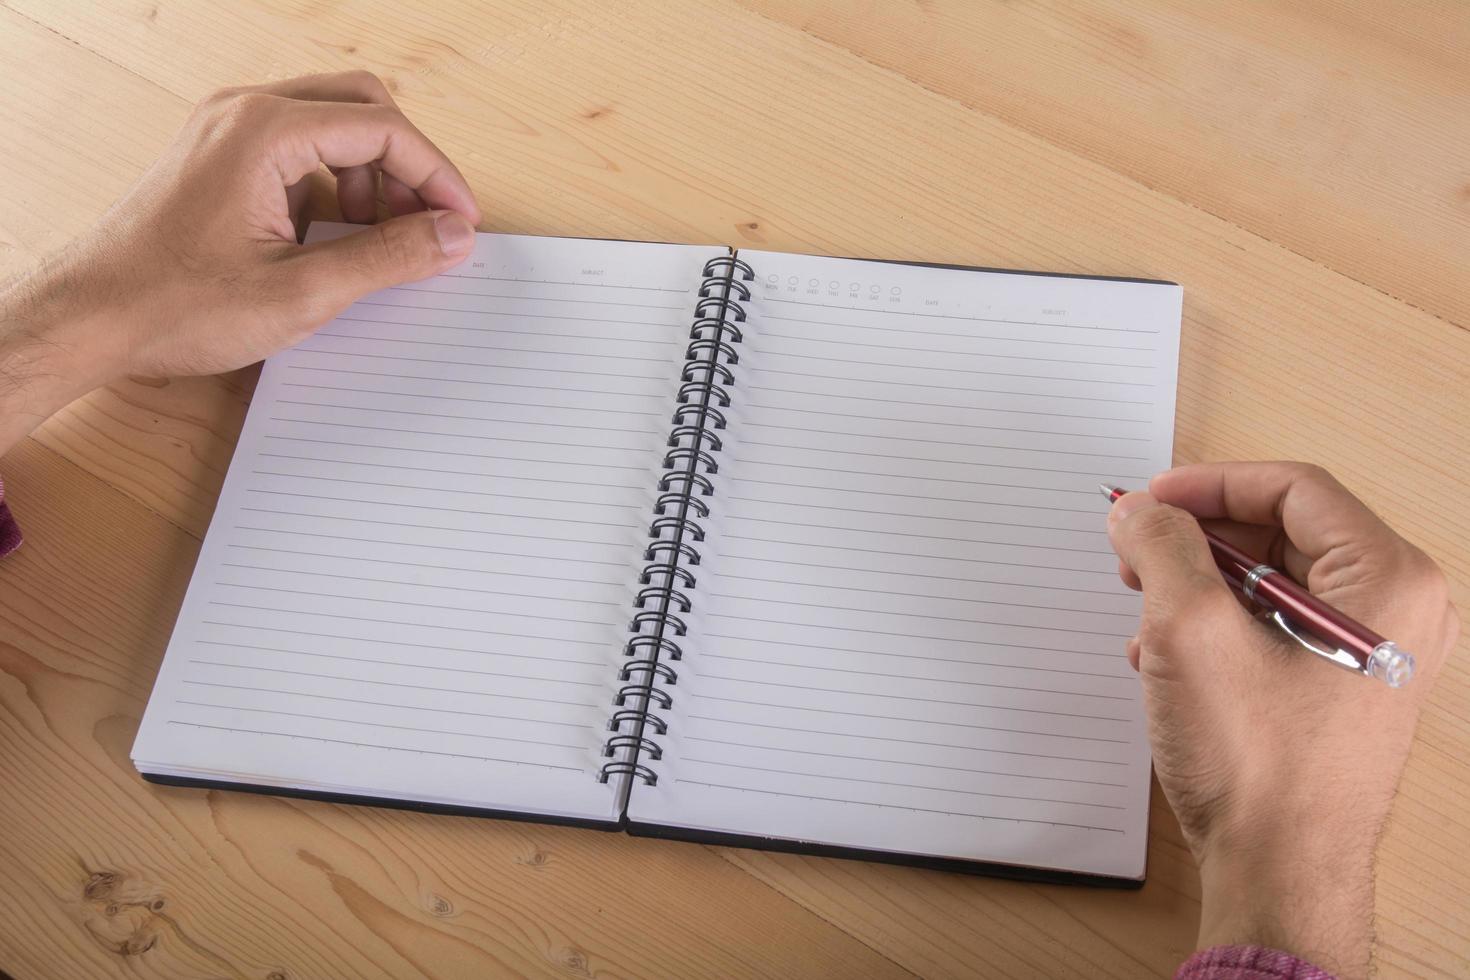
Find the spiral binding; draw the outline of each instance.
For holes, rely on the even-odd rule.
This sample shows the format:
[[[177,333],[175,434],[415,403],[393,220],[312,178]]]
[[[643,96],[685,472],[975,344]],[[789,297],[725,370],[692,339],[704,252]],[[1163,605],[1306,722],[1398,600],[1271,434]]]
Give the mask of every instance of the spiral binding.
[[[709,518],[714,486],[709,477],[719,472],[718,454],[723,450],[731,397],[744,332],[738,324],[745,323],[754,274],[748,264],[732,255],[714,258],[704,265],[665,455],[642,568],[622,664],[608,730],[613,733],[602,745],[602,756],[611,758],[623,751],[630,755],[600,766],[599,781],[623,774],[656,785],[658,774],[641,760],[659,761],[663,747],[649,735],[666,736],[669,722],[654,710],[670,711],[674,700],[667,688],[677,686],[678,672],[669,662],[682,660],[683,650],[677,639],[688,634],[687,616],[694,610],[695,572],[702,559],[696,545],[706,540],[705,526],[698,522]]]

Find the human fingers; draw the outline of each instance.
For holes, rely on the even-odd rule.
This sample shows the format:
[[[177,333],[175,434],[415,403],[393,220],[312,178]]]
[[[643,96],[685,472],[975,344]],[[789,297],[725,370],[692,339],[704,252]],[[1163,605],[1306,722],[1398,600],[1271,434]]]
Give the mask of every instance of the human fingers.
[[[339,206],[344,221],[360,224],[370,224],[376,219],[378,174],[372,163],[338,169],[336,176],[336,190]]]
[[[312,74],[271,82],[222,90],[218,95],[225,97],[247,93],[258,93],[300,100],[317,101],[371,103],[397,107],[386,86],[378,76],[365,70],[352,70],[343,72]]]
[[[1240,523],[1284,527],[1289,539],[1310,560],[1319,559],[1334,548],[1353,544],[1361,547],[1390,546],[1402,539],[1355,496],[1320,466],[1294,462],[1232,462],[1199,464],[1177,468],[1158,474],[1150,481],[1149,490],[1158,500],[1181,508],[1202,519],[1224,518]]]
[[[255,95],[261,100],[274,100],[275,104],[260,104],[261,123],[269,129],[283,181],[289,185],[324,164],[330,167],[352,167],[375,162],[384,174],[393,176],[431,208],[457,211],[473,223],[480,221],[480,211],[464,178],[446,155],[394,108],[380,105],[302,102]]]
[[[1165,656],[1182,671],[1188,669],[1189,652],[1201,647],[1197,637],[1248,626],[1249,619],[1218,572],[1201,528],[1189,513],[1160,502],[1144,491],[1121,496],[1109,513],[1108,536],[1121,561],[1139,580],[1145,598],[1138,639],[1143,656]]]
[[[345,308],[363,295],[406,282],[420,280],[447,270],[468,256],[474,245],[474,228],[463,215],[450,210],[399,216],[340,237],[315,242],[292,252],[287,267],[296,278],[293,292],[309,298],[318,307],[314,319],[319,322]]]

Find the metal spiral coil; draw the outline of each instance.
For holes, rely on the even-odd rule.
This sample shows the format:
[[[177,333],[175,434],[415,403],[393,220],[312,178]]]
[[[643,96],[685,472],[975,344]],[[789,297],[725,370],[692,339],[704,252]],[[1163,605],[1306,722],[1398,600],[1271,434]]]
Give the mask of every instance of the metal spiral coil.
[[[692,604],[688,596],[678,590],[665,587],[650,587],[641,589],[635,598],[635,608],[644,609],[649,601],[659,600],[668,597],[681,612],[691,612]]]
[[[603,757],[624,753],[628,756],[600,766],[599,779],[606,783],[613,775],[639,778],[649,785],[657,784],[658,774],[641,760],[658,761],[664,756],[661,744],[649,737],[668,734],[668,721],[654,711],[671,711],[674,700],[666,688],[677,685],[678,674],[666,661],[681,661],[684,651],[674,638],[688,635],[688,616],[695,610],[696,576],[689,568],[700,565],[700,551],[693,546],[704,541],[711,510],[706,500],[716,492],[711,477],[719,473],[718,456],[726,440],[716,433],[727,429],[735,377],[732,367],[739,364],[744,332],[737,324],[745,322],[755,276],[749,265],[732,254],[711,259],[704,265],[669,434],[651,520],[629,630],[614,703],[619,709],[611,715],[607,729],[614,734],[602,744]]]
[[[728,425],[727,419],[723,412],[713,407],[690,405],[681,405],[674,411],[671,421],[676,426],[684,425],[686,416],[692,413],[703,419],[712,419],[714,424],[710,427],[717,431],[726,429]]]
[[[654,514],[661,516],[665,515],[670,507],[676,507],[682,504],[687,504],[688,508],[696,511],[700,517],[708,518],[710,513],[708,504],[696,497],[689,497],[676,493],[664,493],[656,501],[654,507]]]
[[[600,774],[600,780],[605,782],[613,775],[623,774],[641,777],[649,786],[657,783],[657,775],[646,766],[629,762],[618,761],[606,764],[601,767]]]
[[[694,575],[686,569],[677,566],[671,567],[664,565],[651,565],[645,567],[640,574],[639,585],[649,585],[655,575],[662,575],[669,580],[678,579],[691,590],[695,588],[696,581]]]
[[[702,382],[688,381],[680,387],[677,393],[677,400],[682,405],[689,404],[692,398],[703,396],[715,398],[721,408],[728,408],[732,402],[727,390],[721,386],[712,384],[708,381]],[[698,408],[707,408],[702,403]]]
[[[611,757],[618,748],[636,746],[648,752],[651,759],[658,761],[662,756],[662,748],[655,742],[640,736],[624,735],[619,735],[608,740],[604,745],[603,756]]]

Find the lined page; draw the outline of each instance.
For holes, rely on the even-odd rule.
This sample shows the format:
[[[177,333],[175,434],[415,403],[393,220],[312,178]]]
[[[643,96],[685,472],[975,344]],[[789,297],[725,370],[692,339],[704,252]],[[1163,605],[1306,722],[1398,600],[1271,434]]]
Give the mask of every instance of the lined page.
[[[133,759],[145,771],[588,818],[615,819],[614,793],[594,779],[641,536],[648,525],[652,480],[702,264],[720,249],[480,234],[473,256],[449,274],[366,297],[313,337],[267,363],[137,741]],[[346,233],[348,226],[317,226],[311,237]]]
[[[1136,487],[1170,462],[1180,306],[1177,286],[941,269],[742,251],[758,280],[737,386],[738,419],[725,452],[690,658],[682,668],[658,786],[636,792],[630,814],[637,820],[870,849],[963,858],[1136,878],[1144,871],[1150,762],[1138,685],[1123,653],[1141,605],[1119,582],[1105,532],[1100,480]]]

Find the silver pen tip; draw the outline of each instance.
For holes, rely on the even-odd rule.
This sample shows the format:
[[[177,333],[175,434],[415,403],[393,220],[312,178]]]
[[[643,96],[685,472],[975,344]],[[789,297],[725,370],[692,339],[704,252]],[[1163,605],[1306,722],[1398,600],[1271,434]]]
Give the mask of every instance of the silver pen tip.
[[[1107,483],[1100,483],[1099,486],[1100,492],[1105,496],[1110,498],[1120,489]]]

